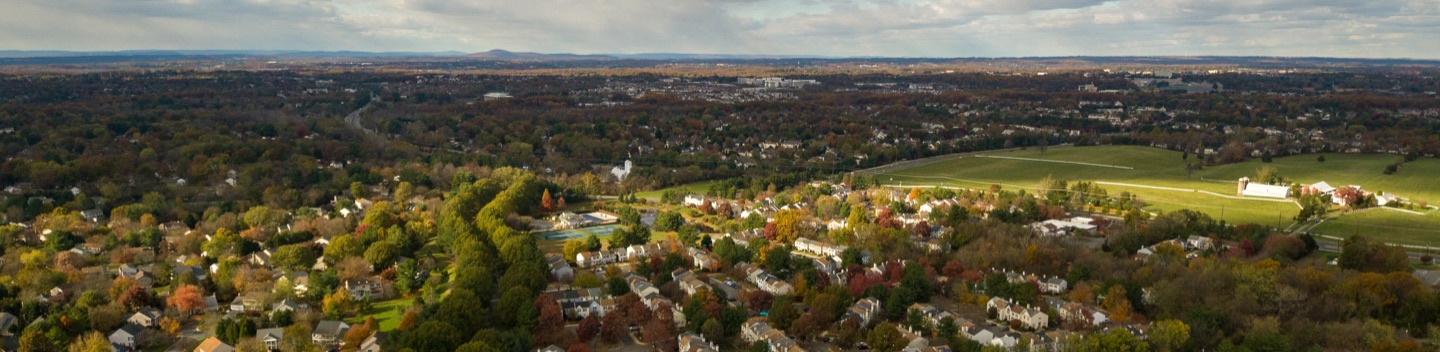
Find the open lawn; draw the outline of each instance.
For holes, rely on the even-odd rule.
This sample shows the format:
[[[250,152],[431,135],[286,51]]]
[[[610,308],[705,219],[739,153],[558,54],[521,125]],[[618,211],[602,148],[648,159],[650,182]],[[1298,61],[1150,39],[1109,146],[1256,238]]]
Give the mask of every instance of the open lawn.
[[[355,318],[349,320],[347,323],[353,326],[363,324],[365,319],[371,316],[375,317],[377,321],[381,331],[390,331],[398,328],[405,310],[412,305],[415,299],[402,297],[390,300],[378,302],[374,302],[371,309],[363,312]]]
[[[688,193],[696,193],[703,194],[708,191],[710,187],[715,181],[704,181],[688,184],[675,186],[658,190],[635,193],[638,198],[655,199],[659,199],[666,191],[673,190],[677,190]]]
[[[1236,197],[1236,178],[1253,175],[1260,166],[1274,166],[1282,177],[1304,184],[1325,181],[1333,185],[1360,185],[1368,190],[1391,192],[1417,202],[1440,199],[1440,187],[1428,187],[1440,173],[1440,160],[1422,159],[1406,164],[1396,175],[1382,175],[1383,168],[1397,159],[1395,155],[1326,154],[1326,162],[1316,162],[1316,154],[1277,158],[1271,163],[1263,163],[1257,160],[1208,168],[1187,175],[1184,165],[1191,160],[1183,159],[1180,152],[1137,146],[1053,147],[1044,152],[1034,149],[1019,151],[966,154],[954,159],[907,168],[891,168],[874,173],[882,183],[894,186],[947,186],[984,189],[995,183],[1007,189],[1032,189],[1046,176],[1069,181],[1096,181],[1112,195],[1129,192],[1148,204],[1149,211],[1198,210],[1232,223],[1252,223],[1286,226],[1299,209],[1293,202],[1262,198]],[[1440,228],[1440,215],[1424,216],[1396,213],[1348,219],[1356,225],[1389,226],[1392,220],[1406,224],[1397,226]],[[1423,236],[1399,236],[1394,240],[1408,242],[1423,239]],[[1317,227],[1316,232],[1336,231],[1334,225]]]
[[[1386,209],[1371,209],[1352,213],[1328,220],[1316,226],[1312,232],[1343,238],[1357,234],[1373,237],[1382,237],[1391,242],[1420,246],[1440,246],[1440,225],[1440,212],[1432,212],[1425,215],[1419,215]]]

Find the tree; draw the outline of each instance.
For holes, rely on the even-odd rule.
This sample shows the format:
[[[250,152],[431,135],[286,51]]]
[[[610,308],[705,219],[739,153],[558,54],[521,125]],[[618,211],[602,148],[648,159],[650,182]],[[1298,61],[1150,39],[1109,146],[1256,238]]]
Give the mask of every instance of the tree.
[[[1279,184],[1283,179],[1279,174],[1278,169],[1272,166],[1263,166],[1257,169],[1254,181],[1259,183],[1268,184]]]
[[[294,270],[295,269],[307,268],[314,264],[318,256],[311,247],[303,244],[290,244],[281,246],[272,254],[271,261],[272,265],[278,268]]]
[[[606,314],[602,320],[599,335],[602,341],[609,344],[613,344],[618,343],[621,336],[626,328],[626,324],[622,316],[615,311],[610,314]]]
[[[549,189],[545,189],[542,196],[541,201],[540,207],[543,212],[552,212],[558,210],[554,200],[551,195]]]
[[[1082,352],[1149,352],[1149,345],[1137,338],[1126,329],[1113,329],[1107,332],[1085,336],[1074,343],[1073,351]]]
[[[70,344],[68,350],[70,352],[111,352],[111,345],[108,339],[100,332],[92,332],[83,335]]]
[[[399,249],[392,242],[386,241],[376,241],[364,254],[364,260],[374,268],[384,268],[389,266],[398,254]]]
[[[709,318],[701,325],[700,332],[702,336],[711,341],[718,341],[725,337],[723,326],[721,324],[716,318]]]
[[[795,306],[793,299],[787,295],[782,295],[775,298],[770,306],[768,313],[768,319],[770,324],[776,328],[783,330],[789,327],[791,322],[798,317],[799,313]]]
[[[25,328],[18,340],[17,352],[49,352],[58,350],[53,341],[38,327]]]
[[[580,253],[591,251],[588,241],[588,239],[575,238],[567,240],[564,243],[562,252],[565,259],[573,261],[577,256]]]
[[[537,314],[532,301],[535,296],[531,293],[530,289],[522,286],[512,287],[505,291],[496,307],[496,314],[497,323],[501,326],[530,326],[535,323]]]
[[[682,216],[679,212],[671,211],[665,211],[657,215],[654,224],[654,229],[658,231],[664,231],[666,232],[678,230],[684,224],[684,220]]]
[[[888,322],[883,322],[873,328],[867,335],[866,341],[870,348],[876,351],[898,351],[904,346],[903,337],[895,324]]]
[[[1116,284],[1111,286],[1107,291],[1104,300],[1104,306],[1110,313],[1110,319],[1118,323],[1124,323],[1129,320],[1131,312],[1131,304],[1127,295],[1127,292],[1123,285]]]
[[[589,314],[579,322],[577,329],[577,335],[581,342],[589,342],[595,338],[600,333],[601,327],[601,322],[597,314]]]
[[[1316,158],[1316,161],[1320,163],[1324,163],[1326,160],[1325,156],[1323,155],[1321,155]]]
[[[168,305],[182,312],[191,313],[205,309],[204,294],[202,289],[196,286],[186,285],[175,289],[167,300]]]
[[[1154,344],[1157,351],[1166,352],[1180,350],[1188,341],[1190,337],[1190,329],[1188,325],[1181,321],[1177,320],[1163,320],[1155,323],[1149,335],[1149,340]]]
[[[792,243],[799,237],[802,215],[800,211],[788,209],[779,211],[775,215],[775,235],[778,240],[784,243]]]

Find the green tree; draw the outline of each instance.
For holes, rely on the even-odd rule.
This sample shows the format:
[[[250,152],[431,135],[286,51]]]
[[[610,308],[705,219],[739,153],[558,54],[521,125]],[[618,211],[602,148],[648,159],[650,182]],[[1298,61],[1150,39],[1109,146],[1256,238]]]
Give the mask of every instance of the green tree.
[[[387,241],[380,241],[372,244],[369,249],[365,251],[364,256],[365,261],[376,268],[384,268],[389,267],[393,260],[398,254],[398,249],[395,244]]]
[[[1153,325],[1152,330],[1149,334],[1149,340],[1154,344],[1157,351],[1165,352],[1181,350],[1189,340],[1190,336],[1190,327],[1182,321],[1178,320],[1162,320]]]
[[[496,320],[499,326],[530,326],[534,324],[538,313],[532,303],[534,296],[528,288],[522,287],[512,287],[505,291],[496,307]]]
[[[904,347],[905,343],[901,334],[894,323],[887,322],[883,322],[875,326],[866,336],[866,342],[872,350],[879,351],[897,351]]]
[[[318,256],[310,246],[302,244],[292,244],[279,247],[274,253],[271,258],[271,262],[274,267],[291,270],[308,268],[315,263]]]
[[[1137,338],[1126,329],[1113,329],[1107,332],[1084,336],[1074,343],[1073,350],[1077,352],[1149,352],[1149,344]]]

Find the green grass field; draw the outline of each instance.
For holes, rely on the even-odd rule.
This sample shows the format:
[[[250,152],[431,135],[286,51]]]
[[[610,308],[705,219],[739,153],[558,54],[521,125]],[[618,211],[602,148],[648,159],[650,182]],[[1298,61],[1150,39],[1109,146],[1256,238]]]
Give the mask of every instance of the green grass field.
[[[1312,231],[1342,238],[1357,234],[1375,237],[1383,237],[1392,242],[1424,246],[1440,246],[1440,225],[1440,212],[1432,212],[1422,216],[1384,209],[1373,209],[1344,215],[1324,222],[1316,226]]]
[[[708,191],[710,186],[717,181],[704,181],[695,183],[685,184],[657,190],[635,193],[638,198],[659,199],[666,191],[673,190],[678,190],[684,192],[690,192],[702,194]]]
[[[371,309],[363,312],[357,317],[346,322],[353,326],[364,323],[365,319],[373,315],[377,321],[381,331],[390,331],[398,328],[405,310],[413,304],[414,298],[402,298],[378,302],[374,302]]]
[[[984,189],[996,183],[1007,189],[1031,189],[1047,176],[1069,181],[1098,181],[1112,195],[1130,192],[1149,204],[1146,210],[1163,212],[1181,209],[1193,209],[1230,222],[1287,226],[1299,209],[1294,203],[1254,198],[1235,198],[1237,178],[1253,175],[1261,165],[1274,166],[1282,177],[1304,184],[1325,181],[1333,185],[1362,185],[1368,190],[1392,192],[1417,202],[1440,199],[1440,188],[1427,186],[1440,172],[1440,161],[1424,159],[1406,164],[1396,175],[1382,175],[1383,168],[1396,160],[1394,155],[1370,155],[1326,154],[1326,162],[1316,162],[1316,154],[1279,158],[1267,164],[1257,160],[1208,168],[1187,176],[1184,166],[1186,161],[1180,152],[1138,146],[1054,147],[1043,153],[1034,149],[1021,151],[971,154],[955,159],[899,170],[888,170],[875,174],[882,183],[893,185],[935,185]],[[1440,216],[1422,216],[1385,211],[1390,214],[1338,219],[1337,225],[1317,227],[1316,232],[1332,232],[1347,221],[1362,225],[1387,226],[1393,221],[1402,223],[1395,236],[1380,236],[1408,243],[1423,240],[1428,232],[1414,231],[1440,227]]]

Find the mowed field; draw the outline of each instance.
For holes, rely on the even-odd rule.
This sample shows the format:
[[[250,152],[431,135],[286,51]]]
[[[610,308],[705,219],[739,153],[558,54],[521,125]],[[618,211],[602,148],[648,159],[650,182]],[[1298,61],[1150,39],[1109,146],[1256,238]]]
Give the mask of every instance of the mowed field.
[[[883,184],[899,186],[947,186],[984,189],[996,183],[1007,189],[1031,189],[1046,176],[1069,181],[1097,181],[1112,195],[1129,192],[1149,204],[1146,210],[1164,212],[1191,208],[1235,224],[1252,223],[1285,227],[1300,209],[1293,202],[1262,198],[1236,197],[1236,178],[1253,175],[1263,164],[1275,167],[1283,177],[1305,184],[1326,181],[1333,185],[1361,185],[1370,190],[1388,191],[1416,201],[1440,199],[1440,188],[1425,186],[1440,179],[1440,163],[1432,159],[1424,159],[1409,163],[1394,175],[1384,175],[1380,172],[1397,157],[1392,155],[1359,155],[1327,154],[1325,163],[1316,162],[1316,155],[1277,158],[1271,163],[1253,161],[1207,168],[1187,177],[1184,165],[1187,161],[1180,152],[1137,146],[1054,147],[1044,152],[1034,149],[1021,151],[965,154],[956,159],[903,169],[889,169],[875,174]],[[1387,211],[1387,216],[1409,216],[1414,229],[1440,228],[1440,216],[1421,216]],[[1375,215],[1373,219],[1356,217],[1353,223],[1383,225],[1387,218]],[[1395,238],[1410,243],[1424,238],[1424,232],[1408,233]],[[1323,226],[1316,230],[1331,232],[1336,228]]]

